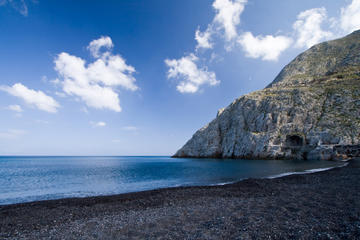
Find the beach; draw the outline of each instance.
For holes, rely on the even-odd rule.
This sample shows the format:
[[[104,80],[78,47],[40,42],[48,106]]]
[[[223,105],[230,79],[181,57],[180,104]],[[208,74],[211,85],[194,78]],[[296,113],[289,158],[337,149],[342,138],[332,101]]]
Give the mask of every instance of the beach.
[[[249,179],[227,185],[196,187],[180,187],[108,196],[64,199],[0,206],[0,239],[360,239],[360,160],[354,158],[347,166],[309,174],[299,174],[270,179]]]

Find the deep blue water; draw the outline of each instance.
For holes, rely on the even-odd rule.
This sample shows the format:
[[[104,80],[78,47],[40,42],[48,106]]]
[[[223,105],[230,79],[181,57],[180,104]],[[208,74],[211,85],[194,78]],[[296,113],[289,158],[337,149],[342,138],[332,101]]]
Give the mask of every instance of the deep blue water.
[[[7,204],[39,200],[116,194],[168,187],[195,185],[208,185],[232,182],[247,178],[256,178],[267,177],[290,172],[301,172],[305,170],[332,167],[339,165],[340,163],[324,161],[306,161],[232,160],[198,159],[174,159],[167,157],[0,157],[0,204]]]

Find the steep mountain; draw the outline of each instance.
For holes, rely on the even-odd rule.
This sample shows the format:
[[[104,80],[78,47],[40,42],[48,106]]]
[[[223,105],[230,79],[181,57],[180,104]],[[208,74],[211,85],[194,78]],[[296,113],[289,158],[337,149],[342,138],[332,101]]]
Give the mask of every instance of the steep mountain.
[[[189,141],[176,153],[173,157],[199,157],[269,159],[312,159],[316,158],[329,159],[341,159],[353,156],[360,156],[360,31],[356,31],[346,37],[316,45],[298,56],[283,69],[271,84],[264,89],[242,96],[231,103],[228,107],[219,110],[216,118],[204,127],[197,131]]]

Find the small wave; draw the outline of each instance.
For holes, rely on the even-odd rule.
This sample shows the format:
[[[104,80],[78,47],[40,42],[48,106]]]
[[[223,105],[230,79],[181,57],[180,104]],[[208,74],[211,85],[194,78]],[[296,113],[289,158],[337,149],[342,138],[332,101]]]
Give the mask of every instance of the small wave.
[[[339,166],[329,167],[325,168],[321,168],[311,169],[299,172],[290,172],[278,174],[267,177],[264,178],[271,179],[278,178],[291,175],[307,174],[319,172],[331,170],[332,169],[344,167],[348,165],[348,162],[346,162],[346,163]]]
[[[239,181],[232,181],[228,182],[224,182],[211,184],[208,186],[221,186],[231,184],[238,182]],[[243,178],[242,180],[244,180]]]

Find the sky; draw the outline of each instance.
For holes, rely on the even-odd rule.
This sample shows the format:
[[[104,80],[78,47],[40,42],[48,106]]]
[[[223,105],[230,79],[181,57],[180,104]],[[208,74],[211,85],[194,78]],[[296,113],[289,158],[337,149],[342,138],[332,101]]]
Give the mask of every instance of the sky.
[[[360,0],[276,0],[272,1],[256,0],[120,0],[77,0],[46,1],[42,0],[0,0],[0,155],[172,155],[199,129],[216,117],[217,110],[227,106],[240,96],[263,88],[271,82],[286,64],[299,54],[315,44],[344,36],[360,28]]]

